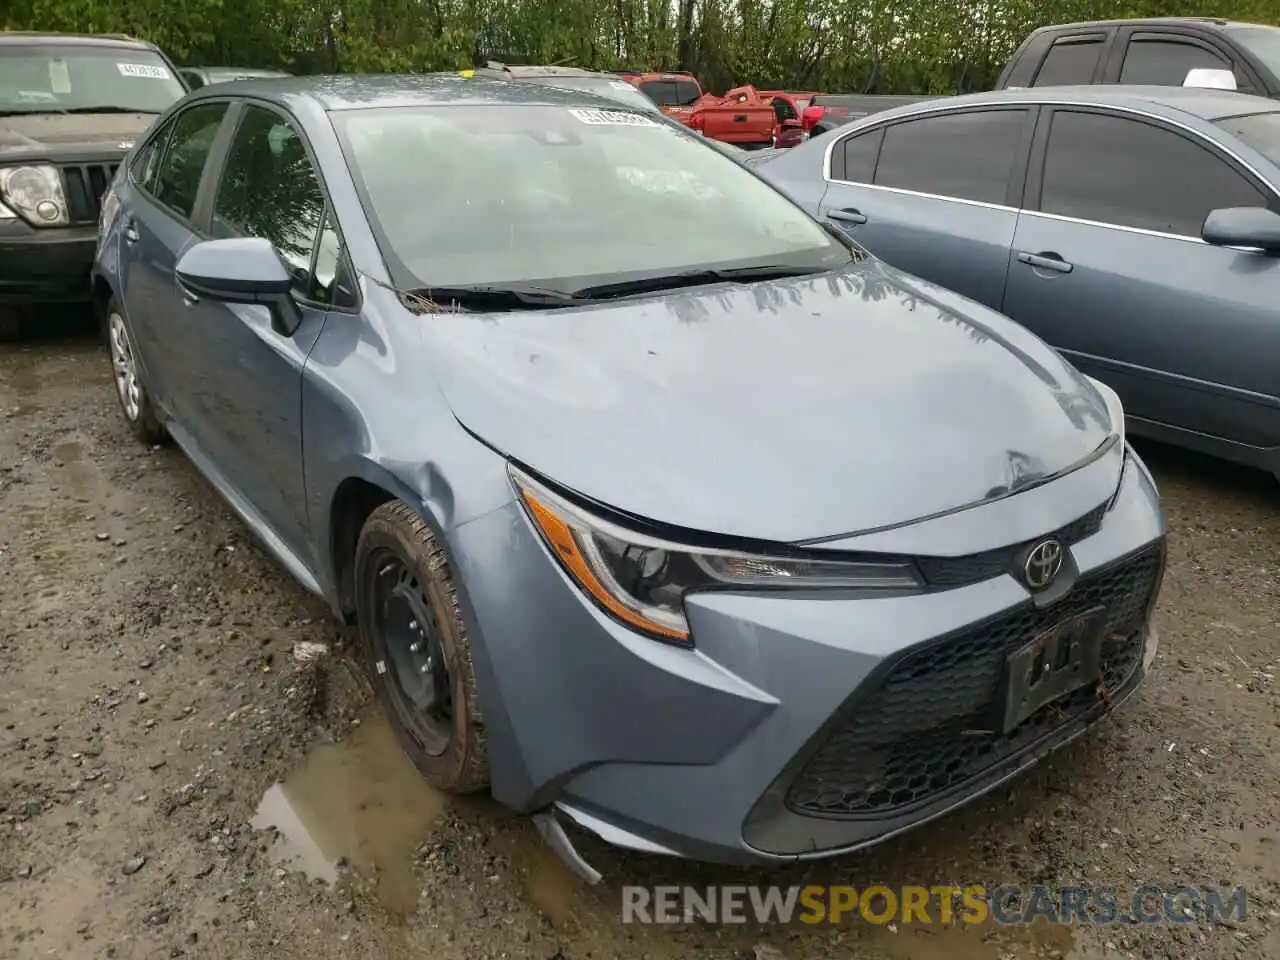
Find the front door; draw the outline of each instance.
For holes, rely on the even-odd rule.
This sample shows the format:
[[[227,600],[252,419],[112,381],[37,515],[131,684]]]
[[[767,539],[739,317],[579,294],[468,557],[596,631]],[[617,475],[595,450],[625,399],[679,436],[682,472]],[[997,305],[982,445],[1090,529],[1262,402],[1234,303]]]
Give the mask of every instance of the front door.
[[[1280,376],[1276,375],[1280,346],[1280,321],[1276,309],[1280,262],[1261,255],[1207,245],[1199,239],[1205,216],[1215,208],[1277,204],[1264,186],[1194,134],[1129,115],[1062,107],[1051,114],[1042,173],[1028,184],[1028,209],[1020,215],[1012,251],[1004,312],[1058,348],[1078,367],[1115,388],[1132,418],[1253,446],[1280,446]]]
[[[316,279],[314,260],[326,227],[326,200],[318,175],[295,125],[285,115],[257,105],[245,105],[217,178],[211,207],[210,232],[214,238],[255,237],[269,239],[295,278],[295,295],[303,320],[291,336],[279,332],[265,306],[209,303],[190,327],[207,385],[194,399],[204,448],[221,477],[295,554],[303,555],[308,525],[302,463],[301,404],[302,368],[326,320],[330,289]],[[324,246],[335,246],[330,236]]]
[[[831,181],[818,210],[879,258],[903,270],[998,309],[1002,297],[1017,213],[1010,201],[1021,186],[1032,111],[1019,107],[960,111],[929,115],[857,132],[836,143],[832,152]]]

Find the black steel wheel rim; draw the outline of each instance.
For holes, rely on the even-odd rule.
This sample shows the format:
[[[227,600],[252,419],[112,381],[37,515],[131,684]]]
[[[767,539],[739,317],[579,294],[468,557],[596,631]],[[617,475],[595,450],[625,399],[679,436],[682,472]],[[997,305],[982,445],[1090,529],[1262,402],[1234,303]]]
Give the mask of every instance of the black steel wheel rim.
[[[404,728],[429,756],[439,756],[445,752],[452,737],[454,726],[452,672],[441,638],[440,626],[414,568],[393,551],[383,549],[370,558],[371,597],[369,630],[374,652],[377,678],[385,687]]]

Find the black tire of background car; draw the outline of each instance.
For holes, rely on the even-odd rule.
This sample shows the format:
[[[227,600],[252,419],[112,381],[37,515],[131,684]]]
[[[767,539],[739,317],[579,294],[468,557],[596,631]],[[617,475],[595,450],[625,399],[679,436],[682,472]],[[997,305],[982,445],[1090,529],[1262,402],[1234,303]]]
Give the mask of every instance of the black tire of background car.
[[[355,551],[355,598],[362,660],[381,704],[409,758],[432,786],[446,793],[463,794],[485,789],[490,782],[485,734],[472,657],[448,560],[434,533],[418,513],[402,501],[391,501],[375,509],[362,528]],[[381,561],[388,551],[397,556],[415,575],[423,598],[433,611],[452,684],[453,728],[442,754],[431,756],[409,729],[392,692],[392,671],[379,672],[376,665],[387,657],[384,639],[374,625],[374,584]]]
[[[138,370],[135,357],[134,364],[134,374],[137,380],[140,395],[139,404],[139,414],[136,420],[129,418],[117,385],[114,355],[109,341],[107,347],[107,359],[112,368],[112,386],[120,406],[122,416],[136,439],[149,445],[164,443],[168,440],[168,432],[160,422],[150,402],[149,394]],[[109,318],[113,313],[119,314],[123,320],[124,314],[117,300],[113,296],[103,307],[102,321],[103,329],[108,329]],[[133,349],[133,338],[126,319],[124,325],[129,337],[131,352]]]

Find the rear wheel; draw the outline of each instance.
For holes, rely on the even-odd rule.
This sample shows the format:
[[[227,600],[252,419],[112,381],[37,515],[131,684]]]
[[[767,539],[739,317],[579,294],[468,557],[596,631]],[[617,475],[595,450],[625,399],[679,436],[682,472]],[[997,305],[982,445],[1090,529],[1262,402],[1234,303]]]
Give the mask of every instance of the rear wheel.
[[[450,793],[469,793],[488,786],[486,744],[471,652],[447,558],[432,530],[413,509],[399,501],[379,506],[367,519],[357,543],[355,561],[355,596],[362,653],[371,682],[410,759],[435,788]]]
[[[117,301],[113,298],[108,301],[105,313],[108,348],[117,395],[122,412],[134,435],[143,442],[153,444],[163,441],[168,435],[155,414],[139,371],[128,326]]]

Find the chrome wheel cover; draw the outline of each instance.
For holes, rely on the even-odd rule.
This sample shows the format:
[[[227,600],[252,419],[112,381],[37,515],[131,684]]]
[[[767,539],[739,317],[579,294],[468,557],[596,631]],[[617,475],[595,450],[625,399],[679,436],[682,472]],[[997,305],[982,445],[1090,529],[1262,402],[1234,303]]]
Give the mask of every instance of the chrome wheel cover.
[[[142,388],[137,375],[136,365],[129,336],[122,317],[116,312],[112,312],[108,319],[110,347],[115,382],[124,413],[131,422],[136,422],[140,417],[142,397]]]

